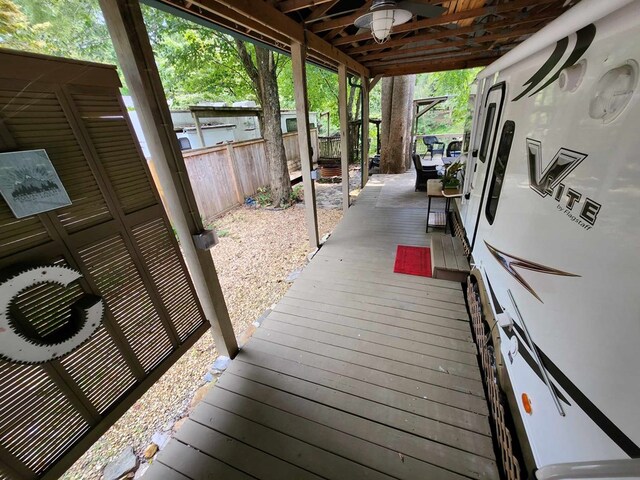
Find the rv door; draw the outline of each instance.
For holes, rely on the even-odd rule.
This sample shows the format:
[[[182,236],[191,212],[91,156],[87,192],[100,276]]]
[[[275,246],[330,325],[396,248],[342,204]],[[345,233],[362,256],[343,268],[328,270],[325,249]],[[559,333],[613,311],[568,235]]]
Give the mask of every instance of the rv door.
[[[484,197],[487,186],[487,178],[493,160],[496,140],[501,117],[506,90],[505,82],[501,82],[492,86],[488,91],[479,112],[482,125],[477,126],[481,135],[479,144],[475,143],[473,153],[476,157],[474,167],[475,171],[471,172],[472,178],[469,193],[469,201],[465,218],[465,229],[473,247],[475,240]]]

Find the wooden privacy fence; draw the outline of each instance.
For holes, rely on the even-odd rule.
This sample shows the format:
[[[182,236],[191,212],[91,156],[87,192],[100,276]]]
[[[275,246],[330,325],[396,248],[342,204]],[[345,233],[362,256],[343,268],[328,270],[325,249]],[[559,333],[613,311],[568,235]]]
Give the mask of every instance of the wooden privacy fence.
[[[213,218],[244,202],[245,198],[255,194],[259,188],[269,184],[269,177],[264,139],[236,142],[225,145],[182,152],[201,216],[207,219]],[[297,133],[289,133],[283,135],[288,167],[291,176],[298,176],[301,166]],[[310,131],[314,151],[313,160],[317,162],[318,148],[318,138],[317,130]],[[152,159],[150,165],[157,186],[158,184]]]

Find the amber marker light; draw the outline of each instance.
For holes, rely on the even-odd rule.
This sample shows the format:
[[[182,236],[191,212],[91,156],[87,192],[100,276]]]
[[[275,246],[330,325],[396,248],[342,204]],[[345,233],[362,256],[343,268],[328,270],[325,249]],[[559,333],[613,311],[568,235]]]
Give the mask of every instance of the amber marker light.
[[[521,398],[522,400],[522,404],[526,413],[530,415],[532,414],[532,408],[531,401],[529,397],[526,393],[523,393]]]

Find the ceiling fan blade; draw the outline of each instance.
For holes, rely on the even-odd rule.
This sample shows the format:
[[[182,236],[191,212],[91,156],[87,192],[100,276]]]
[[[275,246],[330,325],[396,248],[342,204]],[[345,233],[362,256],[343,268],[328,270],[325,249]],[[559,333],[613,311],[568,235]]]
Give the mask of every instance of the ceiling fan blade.
[[[428,4],[416,1],[403,0],[397,3],[397,7],[403,9],[407,10],[411,12],[416,15],[429,18],[438,16],[448,9],[440,6]]]

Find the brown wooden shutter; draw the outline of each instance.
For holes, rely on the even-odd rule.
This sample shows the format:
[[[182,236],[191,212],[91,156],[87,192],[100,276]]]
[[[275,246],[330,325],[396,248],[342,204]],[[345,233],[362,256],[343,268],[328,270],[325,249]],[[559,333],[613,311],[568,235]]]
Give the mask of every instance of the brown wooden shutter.
[[[209,327],[197,300],[175,238],[137,142],[119,92],[120,83],[114,67],[0,50],[0,152],[45,149],[72,201],[72,205],[22,219],[15,218],[4,200],[0,198],[0,274],[9,275],[12,270],[35,265],[64,265],[80,271],[84,277],[64,290],[48,282],[23,291],[14,302],[33,330],[43,335],[54,332],[66,323],[70,305],[87,292],[102,297],[106,306],[103,324],[85,343],[61,358],[42,364],[16,363],[0,357],[0,479],[56,477],[74,461]]]

